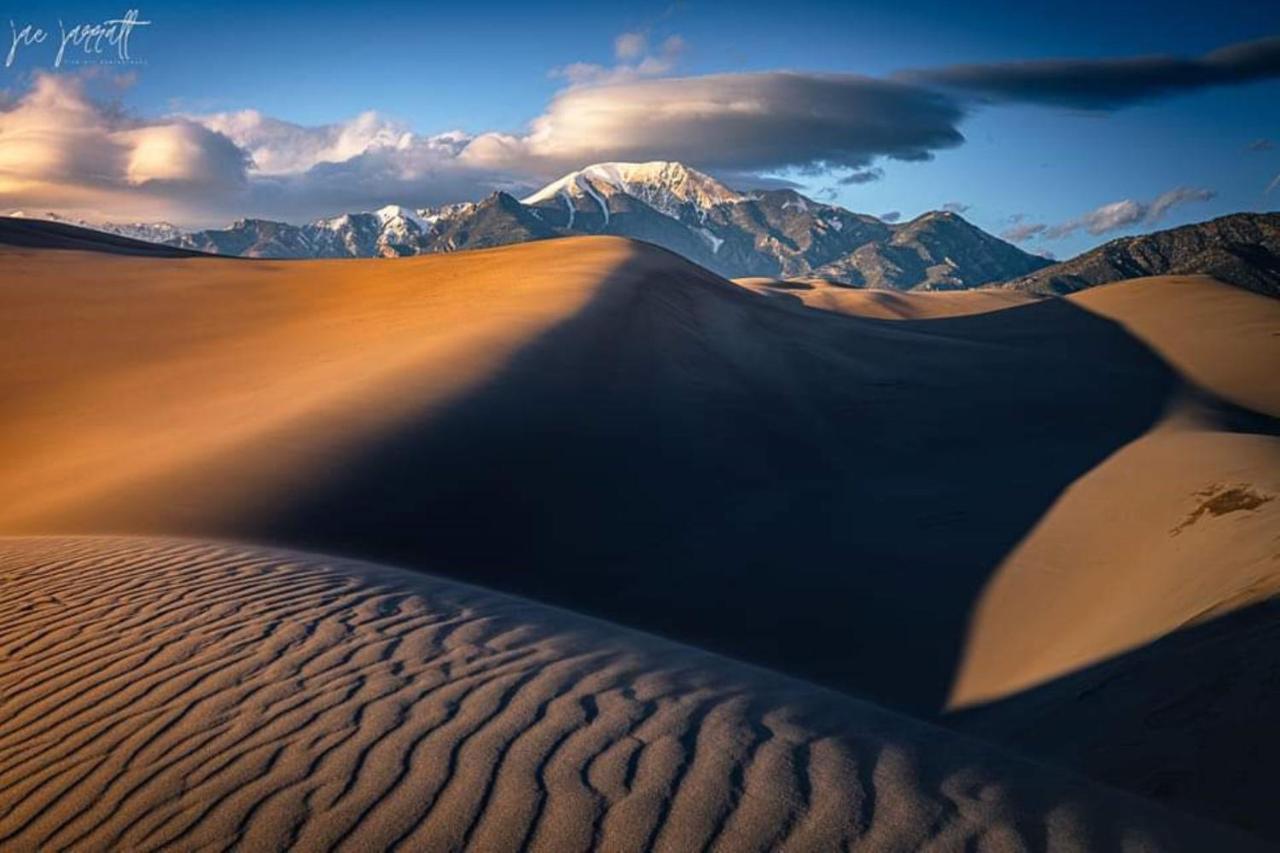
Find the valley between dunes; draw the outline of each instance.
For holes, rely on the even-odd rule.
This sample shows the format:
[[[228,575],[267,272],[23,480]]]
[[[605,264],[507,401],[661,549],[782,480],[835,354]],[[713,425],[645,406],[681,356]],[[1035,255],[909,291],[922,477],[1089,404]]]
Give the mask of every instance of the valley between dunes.
[[[1280,839],[1267,775],[1280,759],[1277,643],[1255,642],[1245,662],[1231,650],[1271,629],[1280,571],[1280,303],[1203,277],[1141,279],[1043,301],[1001,291],[904,295],[758,280],[731,283],[650,245],[596,236],[401,260],[283,261],[130,256],[109,245],[0,246],[0,449],[0,846],[17,849],[187,848],[620,849],[1242,849]]]

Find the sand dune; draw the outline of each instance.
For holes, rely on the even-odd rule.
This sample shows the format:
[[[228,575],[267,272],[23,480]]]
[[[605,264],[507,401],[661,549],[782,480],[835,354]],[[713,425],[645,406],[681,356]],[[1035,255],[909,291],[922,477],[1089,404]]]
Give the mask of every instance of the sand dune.
[[[1126,447],[1070,487],[1038,525],[998,569],[975,608],[972,631],[950,701],[955,707],[1008,695],[1135,648],[1199,620],[1209,619],[1280,593],[1280,544],[1280,437],[1226,431],[1194,409],[1175,413],[1157,429]]]
[[[526,245],[514,256],[482,252],[424,258],[388,265],[377,260],[344,262],[252,262],[216,259],[169,261],[66,252],[3,252],[7,275],[0,285],[0,311],[10,332],[1,343],[0,380],[10,415],[0,427],[0,443],[8,465],[0,480],[1,526],[19,530],[28,518],[45,530],[50,519],[92,504],[93,525],[121,510],[116,490],[216,456],[220,476],[203,480],[199,494],[185,498],[212,516],[228,506],[247,513],[304,479],[332,466],[342,451],[410,412],[420,414],[490,375],[512,352],[618,281],[643,278],[650,267],[627,241],[604,239],[579,245]],[[127,508],[131,518],[148,515],[153,509],[145,498]]]
[[[0,312],[14,332],[0,337],[0,387],[8,406],[0,437],[8,463],[0,473],[0,533],[105,532],[197,535],[298,546],[435,572],[549,601],[932,714],[945,704],[973,603],[992,571],[1066,487],[1159,420],[1181,380],[1121,327],[1061,300],[1030,302],[991,313],[894,322],[791,307],[729,283],[654,247],[608,238],[585,238],[399,261],[266,262],[144,259],[63,252],[17,252],[5,260],[12,273],[0,285]],[[655,565],[680,584],[655,583]]]
[[[882,319],[925,319],[978,314],[1035,301],[1038,297],[1022,292],[998,290],[981,290],[914,292],[852,288],[818,279],[776,279],[763,277],[733,279],[736,284],[761,294],[802,304],[809,307],[855,316]]]
[[[297,553],[186,540],[75,538],[0,539],[0,844],[7,849],[487,849],[610,850],[1053,849],[1249,849],[1247,839],[1060,776],[858,702],[703,653],[514,599],[407,572]]]
[[[1276,673],[1280,671],[1280,598],[1272,598],[1197,621],[1144,646],[994,702],[949,716],[948,724],[1056,766],[1068,768],[1179,810],[1242,827],[1275,845],[1280,842],[1280,815],[1275,808],[1274,769],[1280,761],[1280,742],[1274,722],[1280,718],[1280,691],[1276,690]]]
[[[1280,755],[1280,740],[1275,739],[1276,607],[1280,590],[1280,442],[1274,421],[1205,403],[1215,397],[1250,404],[1259,412],[1277,412],[1274,365],[1280,364],[1280,303],[1206,279],[1145,279],[1107,286],[1071,298],[1122,323],[1194,382],[1159,424],[1071,485],[993,575],[977,604],[951,702],[972,709],[951,719],[955,725],[1127,789],[1280,840],[1270,769]]]
[[[955,707],[1000,697],[1132,649],[1192,623],[1280,593],[1280,499],[1280,440],[1270,419],[1233,414],[1203,402],[1203,393],[1253,406],[1259,412],[1280,413],[1280,383],[1274,381],[1275,365],[1280,364],[1280,302],[1201,278],[1139,280],[1098,288],[1072,298],[1132,329],[1195,384],[1157,426],[1071,485],[992,577],[975,610],[969,643],[950,702]]]
[[[1225,288],[1220,282],[1201,276],[1140,278],[1071,295],[1071,302],[1120,323],[1192,381],[1231,402],[1280,418],[1280,381],[1276,380],[1275,364],[1280,363],[1280,301],[1238,289]]]
[[[1170,635],[1267,600],[1277,588],[1276,303],[1199,278],[1098,288],[1076,299],[1035,301],[1005,293],[881,294],[844,290],[806,301],[729,283],[652,246],[596,237],[394,261],[251,262],[0,249],[0,534],[156,534],[278,544],[396,565],[570,608],[926,716],[1066,680]],[[370,671],[336,665],[346,681],[298,681],[307,665],[283,651],[234,676],[211,672],[188,729],[158,674],[144,694],[164,701],[48,730],[15,729],[22,837],[58,844],[115,820],[106,837],[150,844],[205,818],[156,802],[212,778],[219,833],[317,833],[333,841],[361,819],[360,841],[422,830],[421,806],[314,786],[329,744],[400,732],[378,773],[419,772],[414,750],[397,739],[415,732],[479,781],[442,786],[439,761],[424,782],[439,799],[442,839],[603,833],[535,783],[535,803],[483,759],[461,761],[444,736],[393,721],[448,713]],[[534,765],[571,719],[609,719],[613,735],[585,723],[582,740],[634,746],[603,710],[610,693],[637,673],[660,672],[680,734],[653,753],[658,778],[700,778],[693,800],[648,794],[623,806],[630,781],[556,783],[573,802],[660,847],[769,834],[770,815],[813,847],[875,826],[812,798],[879,804],[884,847],[972,814],[975,826],[1013,826],[1036,849],[1045,836],[1116,848],[1060,795],[1023,792],[1029,770],[991,771],[985,789],[961,782],[990,755],[878,710],[802,686],[776,688],[797,697],[797,736],[925,744],[911,768],[884,764],[886,798],[849,778],[847,761],[773,794],[759,778],[772,767],[732,759],[771,731],[793,701],[717,658],[656,651],[634,670],[613,668],[652,641],[594,625],[571,654],[559,639],[579,618],[521,603],[523,626],[495,635],[523,660],[512,680],[543,688],[471,749]],[[385,577],[353,564],[171,541],[12,541],[14,612],[32,618],[27,657],[0,658],[33,673],[51,660],[76,661],[72,679],[131,660],[125,645],[189,632],[163,666],[202,654],[252,655],[253,635],[205,646],[201,619],[234,620],[235,596],[272,596],[241,575],[264,560],[299,563],[298,576]],[[162,783],[117,773],[117,755],[66,736],[70,729],[180,761],[205,734],[274,731],[272,710],[336,702],[323,724],[282,716],[308,732],[300,748],[276,756],[268,746],[235,758],[226,771],[179,770]],[[41,628],[67,597],[40,597],[64,580],[102,565],[77,624]],[[346,615],[272,628],[289,649],[313,647],[350,628]],[[68,681],[23,682],[30,726],[64,706]],[[1208,732],[1195,749],[1230,754],[1229,764],[1259,772],[1262,752]],[[1053,691],[1006,730],[1064,718],[1073,700]],[[1219,810],[1205,789],[1178,804],[1249,825],[1265,805]],[[387,676],[427,674],[397,650],[431,649],[427,638],[389,642]],[[1138,678],[1133,692],[1107,706],[1137,717],[1158,710]],[[356,691],[385,689],[389,701],[355,712],[327,684]],[[327,829],[298,827],[311,802],[342,813]],[[646,699],[610,700],[625,720],[658,712]],[[393,574],[433,595],[464,595],[448,582]],[[1082,764],[1101,779],[1163,797],[1158,787]],[[112,626],[100,656],[65,645]],[[490,821],[479,802],[513,803],[520,816]],[[120,803],[106,812],[79,809],[111,789]],[[360,747],[333,746],[344,765],[364,767]]]

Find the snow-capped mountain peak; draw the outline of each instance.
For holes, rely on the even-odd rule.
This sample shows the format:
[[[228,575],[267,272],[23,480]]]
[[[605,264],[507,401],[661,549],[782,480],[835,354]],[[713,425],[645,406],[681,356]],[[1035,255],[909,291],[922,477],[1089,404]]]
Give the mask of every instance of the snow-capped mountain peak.
[[[399,220],[411,223],[417,227],[420,231],[425,232],[430,229],[430,224],[423,216],[421,212],[392,203],[373,212],[381,224],[385,228]]]
[[[610,162],[594,164],[568,174],[523,199],[525,205],[537,205],[561,197],[569,201],[571,207],[576,199],[591,198],[600,206],[607,220],[609,213],[608,198],[617,193],[624,193],[641,200],[656,210],[677,219],[681,211],[689,206],[705,211],[718,205],[742,202],[748,199],[711,177],[677,162],[665,161],[652,161],[642,163]]]

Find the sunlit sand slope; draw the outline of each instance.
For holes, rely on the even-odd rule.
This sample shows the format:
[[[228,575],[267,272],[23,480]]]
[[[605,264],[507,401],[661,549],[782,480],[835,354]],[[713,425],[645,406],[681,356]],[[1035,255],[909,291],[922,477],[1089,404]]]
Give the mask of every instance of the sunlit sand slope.
[[[1280,438],[1224,431],[1192,410],[1175,414],[1158,429],[1127,446],[1072,486],[994,576],[976,607],[968,649],[958,674],[952,705],[963,705],[1004,696],[1133,649],[1198,620],[1215,617],[1280,591]]]
[[[124,511],[114,491],[216,458],[214,471],[185,501],[208,517],[228,508],[243,516],[341,462],[342,454],[411,413],[420,416],[491,375],[511,354],[603,292],[642,279],[672,256],[622,240],[604,238],[529,244],[508,250],[398,260],[266,262],[205,258],[176,260],[0,248],[5,274],[0,281],[0,384],[8,416],[0,421],[0,449],[6,464],[0,478],[0,526],[11,530],[38,519],[37,530],[53,519],[75,518],[74,530]],[[129,508],[131,519],[149,516],[156,508],[144,501]]]
[[[1256,412],[1280,412],[1280,385],[1274,372],[1280,363],[1280,302],[1203,278],[1138,280],[1098,288],[1073,298],[1130,328],[1194,384],[1161,423],[1073,483],[994,574],[975,607],[970,638],[951,699],[953,707],[1001,697],[1133,649],[1194,622],[1217,616],[1280,593],[1280,442],[1269,419],[1227,414],[1204,404],[1197,388],[1219,398],[1250,405]]]
[[[523,601],[416,574],[298,553],[186,540],[125,538],[0,538],[0,846],[7,850],[65,849],[426,850],[460,849],[616,850],[1049,849],[1248,849],[1249,840],[992,753],[970,742],[846,698],[700,652]]]
[[[1228,286],[1204,276],[1142,278],[1091,289],[1071,296],[1070,301],[1094,313],[1119,323],[1192,381],[1233,403],[1280,418],[1280,385],[1276,367],[1280,362],[1280,301]]]
[[[920,319],[972,315],[1028,303],[1039,298],[1031,294],[1001,290],[980,290],[921,292],[907,292],[854,288],[831,283],[820,279],[776,279],[763,277],[733,279],[736,284],[754,292],[808,307],[855,316],[883,319]]]

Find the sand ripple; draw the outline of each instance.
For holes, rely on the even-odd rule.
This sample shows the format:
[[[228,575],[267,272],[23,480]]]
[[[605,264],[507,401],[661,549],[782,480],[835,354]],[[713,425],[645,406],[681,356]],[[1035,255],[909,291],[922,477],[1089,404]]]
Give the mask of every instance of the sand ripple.
[[[556,850],[601,849],[722,850],[1154,848],[1203,847],[1218,831],[989,751],[982,746],[856,701],[708,654],[510,597],[396,570],[290,552],[179,539],[39,537],[0,539],[0,849],[49,849]]]

